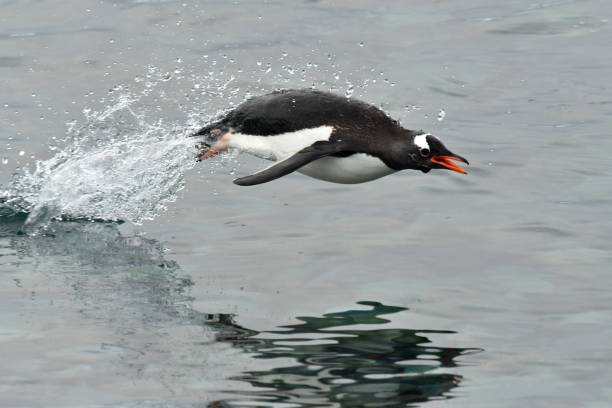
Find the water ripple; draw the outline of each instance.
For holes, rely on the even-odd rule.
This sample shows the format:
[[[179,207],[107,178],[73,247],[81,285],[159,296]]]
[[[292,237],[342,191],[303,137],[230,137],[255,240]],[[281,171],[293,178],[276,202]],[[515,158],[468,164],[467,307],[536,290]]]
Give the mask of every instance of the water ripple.
[[[357,302],[370,308],[366,310],[350,310],[326,314],[320,317],[299,317],[300,323],[261,333],[242,327],[235,323],[231,315],[221,315],[209,324],[219,329],[218,340],[227,342],[258,359],[286,361],[291,358],[296,364],[259,371],[248,371],[232,379],[249,382],[256,390],[239,392],[228,391],[233,397],[213,403],[210,407],[252,406],[256,400],[263,405],[281,403],[299,407],[330,406],[353,407],[386,406],[403,406],[432,399],[451,398],[450,391],[461,383],[462,376],[443,370],[457,366],[457,357],[480,350],[475,349],[432,346],[426,334],[451,334],[455,332],[442,330],[420,330],[382,327],[390,321],[380,316],[401,312],[408,309],[370,301]],[[370,329],[362,325],[377,327]]]

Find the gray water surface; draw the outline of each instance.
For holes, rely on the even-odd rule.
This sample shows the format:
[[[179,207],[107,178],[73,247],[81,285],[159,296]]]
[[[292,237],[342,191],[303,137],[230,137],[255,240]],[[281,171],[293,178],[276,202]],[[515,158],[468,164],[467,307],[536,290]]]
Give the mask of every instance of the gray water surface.
[[[376,103],[409,128],[429,130],[472,163],[468,174],[403,172],[363,185],[334,185],[295,174],[252,188],[235,187],[230,180],[264,167],[264,162],[246,157],[225,158],[177,170],[177,200],[169,193],[166,211],[141,225],[82,221],[55,222],[36,234],[21,233],[27,215],[0,208],[0,405],[8,407],[363,407],[386,406],[461,407],[609,407],[612,403],[612,250],[612,181],[610,123],[612,119],[612,5],[607,1],[367,1],[241,2],[141,1],[8,1],[0,1],[0,185],[11,186],[11,174],[74,144],[73,138],[89,137],[92,146],[113,142],[114,135],[138,138],[148,131],[179,135],[176,126],[194,127],[247,96],[278,88],[317,87]],[[136,100],[108,121],[86,119],[91,111],[102,112],[127,93]],[[101,199],[95,217],[112,206]],[[54,190],[55,199],[69,191]],[[74,136],[74,124],[85,124]]]

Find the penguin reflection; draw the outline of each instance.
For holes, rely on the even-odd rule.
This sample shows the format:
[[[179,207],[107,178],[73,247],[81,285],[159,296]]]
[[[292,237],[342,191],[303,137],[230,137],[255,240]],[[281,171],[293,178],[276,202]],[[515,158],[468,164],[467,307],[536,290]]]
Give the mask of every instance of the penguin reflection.
[[[302,323],[286,326],[282,330],[260,333],[238,326],[229,315],[211,315],[208,323],[219,330],[218,339],[232,344],[259,359],[292,359],[296,361],[295,365],[276,368],[265,371],[249,371],[234,379],[248,382],[259,390],[251,392],[230,392],[235,398],[214,402],[211,407],[239,406],[246,396],[251,401],[296,404],[300,406],[327,406],[333,404],[346,407],[387,406],[403,406],[432,399],[450,398],[449,391],[458,386],[462,379],[459,375],[441,372],[440,368],[449,368],[457,366],[455,359],[459,356],[479,349],[432,347],[426,333],[454,333],[450,331],[417,330],[389,328],[358,329],[342,326],[365,325],[382,325],[390,321],[379,316],[407,310],[401,307],[388,306],[377,302],[358,302],[372,308],[368,310],[352,310],[324,315],[320,317],[299,317]]]
[[[171,386],[180,385],[166,380],[180,378],[199,378],[216,367],[187,364],[177,358],[189,354],[193,360],[205,361],[210,352],[209,342],[201,343],[201,333],[171,335],[186,325],[205,328],[208,336],[213,329],[218,341],[227,343],[259,359],[283,359],[271,369],[243,372],[230,378],[247,382],[254,387],[253,391],[225,391],[232,397],[212,402],[211,407],[238,406],[248,401],[249,406],[268,406],[272,403],[284,402],[299,406],[335,406],[348,407],[383,406],[404,406],[433,399],[450,398],[449,392],[461,382],[462,376],[443,370],[457,366],[456,357],[478,349],[450,348],[431,346],[427,334],[453,332],[386,328],[387,319],[380,316],[401,312],[407,309],[374,302],[360,302],[367,310],[351,310],[314,317],[300,317],[300,323],[261,333],[242,327],[235,323],[232,315],[203,313],[192,308],[189,290],[192,281],[181,272],[177,264],[164,258],[163,246],[158,242],[140,237],[122,235],[116,225],[93,223],[58,223],[45,234],[35,237],[18,235],[26,216],[0,217],[0,236],[9,241],[9,245],[21,262],[36,261],[40,269],[54,271],[74,288],[74,300],[83,306],[79,309],[85,317],[108,322],[121,334],[121,340],[115,346],[136,352],[122,357],[121,362],[129,367],[141,367],[135,377],[150,378],[145,368],[153,367],[156,376]],[[162,369],[156,362],[166,361]],[[296,362],[287,367],[286,361]]]

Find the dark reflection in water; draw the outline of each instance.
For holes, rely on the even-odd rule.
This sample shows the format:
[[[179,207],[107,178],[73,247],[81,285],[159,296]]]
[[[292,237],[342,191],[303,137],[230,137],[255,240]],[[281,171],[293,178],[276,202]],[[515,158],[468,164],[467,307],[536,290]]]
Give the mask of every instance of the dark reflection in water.
[[[50,278],[56,274],[74,289],[74,299],[83,318],[110,323],[121,339],[111,346],[128,352],[117,363],[135,369],[134,378],[159,381],[166,387],[180,387],[180,380],[202,378],[217,368],[193,363],[208,360],[211,342],[202,342],[201,333],[184,334],[183,327],[201,328],[205,334],[213,330],[216,341],[227,343],[251,355],[256,360],[267,360],[269,369],[246,371],[230,379],[250,383],[254,391],[227,390],[222,392],[225,397],[207,406],[212,407],[270,407],[280,403],[303,407],[339,406],[344,407],[400,407],[435,399],[451,398],[449,392],[462,381],[462,377],[445,369],[455,367],[457,356],[478,350],[432,346],[427,333],[449,334],[454,332],[391,328],[385,316],[405,311],[403,307],[391,306],[376,302],[358,302],[363,308],[327,314],[320,317],[298,317],[299,323],[260,333],[240,326],[233,315],[200,312],[192,308],[191,279],[182,273],[178,264],[165,258],[163,246],[157,241],[137,236],[123,236],[115,223],[58,222],[36,237],[19,233],[27,214],[0,213],[0,234],[22,268],[34,259],[36,267],[48,272]],[[190,355],[190,360],[181,359],[179,355]]]
[[[179,265],[174,261],[166,259],[164,247],[160,242],[137,235],[122,235],[118,223],[108,222],[76,221],[54,222],[36,235],[25,235],[22,230],[28,214],[11,212],[0,205],[0,239],[4,239],[12,253],[13,264],[25,270],[32,268],[38,270],[50,278],[55,277],[65,281],[73,290],[73,300],[80,303],[79,313],[88,319],[112,321],[115,329],[121,333],[133,333],[138,330],[149,331],[163,323],[170,325],[192,324],[196,326],[205,326],[207,314],[197,312],[191,308],[192,298],[188,292],[193,283],[190,277],[182,272]],[[0,268],[4,262],[0,257]],[[123,338],[128,343],[130,338]]]
[[[383,305],[379,302],[358,302],[369,310],[352,310],[326,314],[321,317],[298,317],[302,323],[281,327],[287,330],[271,331],[260,333],[238,326],[229,315],[216,316],[217,321],[209,323],[219,329],[219,340],[228,342],[259,359],[292,359],[297,363],[264,371],[249,371],[234,379],[245,381],[260,390],[252,392],[232,392],[236,397],[213,403],[210,407],[227,407],[247,405],[264,407],[274,403],[287,403],[291,406],[313,407],[318,406],[367,407],[399,407],[434,399],[451,398],[447,393],[461,382],[462,376],[450,373],[441,373],[440,368],[456,367],[456,357],[479,349],[448,348],[431,346],[426,333],[454,333],[450,331],[417,330],[375,327],[368,329],[354,325],[382,326],[390,321],[379,316],[400,312],[407,308]],[[253,405],[253,399],[259,401],[259,405]]]

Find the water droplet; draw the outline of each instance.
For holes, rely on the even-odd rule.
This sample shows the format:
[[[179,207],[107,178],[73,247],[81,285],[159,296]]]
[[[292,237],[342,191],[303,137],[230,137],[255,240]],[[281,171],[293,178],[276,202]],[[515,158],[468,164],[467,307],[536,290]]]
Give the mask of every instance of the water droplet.
[[[8,157],[4,156],[2,159],[2,164],[6,165],[9,162]]]
[[[362,41],[357,44],[361,47],[365,47],[363,46],[365,45],[363,41]]]
[[[440,109],[438,113],[437,118],[438,121],[442,121],[445,117],[446,116],[446,112],[442,109]]]
[[[256,62],[257,66],[261,66],[262,64],[262,62],[260,61],[258,61]]]
[[[19,156],[23,156],[25,153],[26,152],[22,150],[18,152]]]
[[[288,53],[284,51],[283,50],[282,55],[283,57],[287,57],[288,55]]]
[[[112,44],[116,41],[114,39],[110,39],[109,42],[111,44]]]

